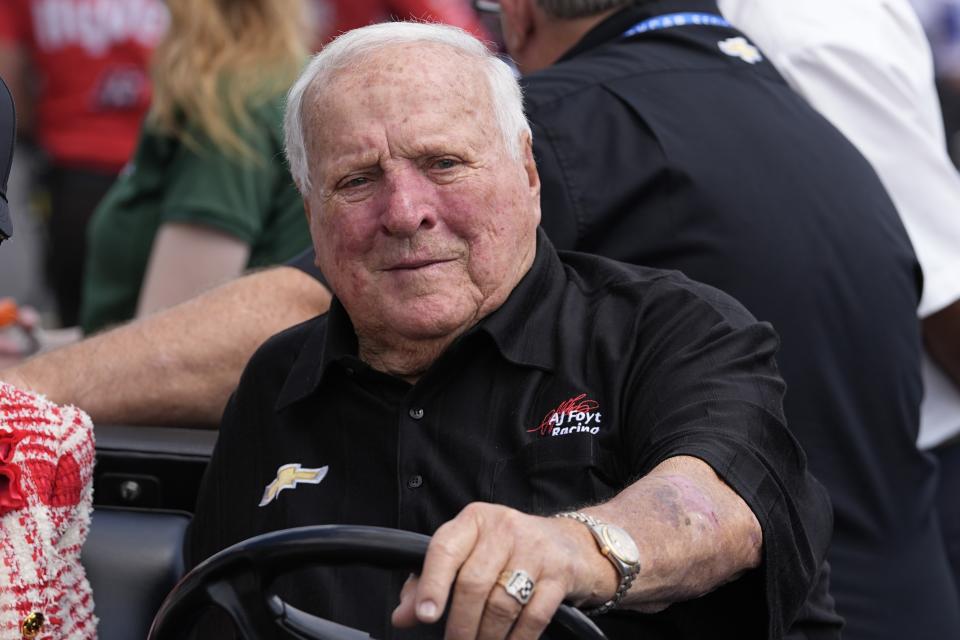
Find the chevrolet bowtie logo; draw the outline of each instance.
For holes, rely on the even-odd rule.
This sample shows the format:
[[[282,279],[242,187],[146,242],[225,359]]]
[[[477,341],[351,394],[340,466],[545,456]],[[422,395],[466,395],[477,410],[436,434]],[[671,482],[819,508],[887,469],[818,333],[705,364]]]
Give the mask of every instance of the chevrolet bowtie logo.
[[[298,483],[319,484],[324,478],[328,471],[329,466],[313,469],[302,468],[299,463],[285,464],[278,468],[276,478],[266,486],[262,499],[258,506],[262,507],[273,501],[282,490],[296,487]]]
[[[732,57],[737,57],[750,64],[754,64],[762,60],[763,56],[757,48],[742,37],[732,37],[717,43],[720,49],[725,54]]]

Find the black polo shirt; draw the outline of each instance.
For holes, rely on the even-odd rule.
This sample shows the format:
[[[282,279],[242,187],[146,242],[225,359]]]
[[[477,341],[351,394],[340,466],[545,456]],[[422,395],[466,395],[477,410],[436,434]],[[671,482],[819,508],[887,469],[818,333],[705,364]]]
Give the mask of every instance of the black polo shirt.
[[[829,490],[835,511],[835,528],[829,556],[838,611],[848,619],[843,635],[850,640],[960,637],[960,614],[933,508],[936,474],[931,459],[916,449],[921,382],[919,372],[920,339],[915,310],[919,300],[918,265],[895,209],[871,167],[843,136],[789,88],[765,58],[753,62],[722,52],[720,43],[745,36],[731,27],[683,26],[622,37],[631,26],[649,17],[687,11],[719,13],[713,0],[660,0],[617,12],[590,32],[556,64],[523,79],[526,108],[533,131],[534,152],[542,182],[542,226],[557,248],[595,253],[631,263],[678,270],[733,295],[759,319],[771,322],[783,341],[777,360],[789,388],[784,404],[789,426],[808,454],[812,471]]]
[[[225,414],[217,448],[204,481],[188,547],[192,564],[247,536],[281,528],[328,522],[374,525],[431,533],[471,501],[497,502],[531,513],[548,514],[608,499],[666,458],[686,453],[706,461],[749,503],[764,530],[764,568],[694,602],[677,605],[658,615],[613,614],[602,624],[617,638],[728,637],[780,637],[805,599],[828,543],[831,515],[825,492],[805,471],[805,458],[784,426],[780,405],[784,388],[773,361],[777,340],[769,325],[758,323],[729,296],[676,274],[630,266],[583,254],[557,254],[541,233],[535,264],[503,306],[457,340],[414,386],[374,370],[358,359],[356,338],[349,319],[336,299],[329,313],[273,337],[253,357]],[[339,571],[331,575],[304,574],[279,589],[297,605],[382,637],[405,637],[389,630],[389,616],[404,576]],[[301,484],[259,507],[265,488],[287,464],[329,469],[320,484]]]

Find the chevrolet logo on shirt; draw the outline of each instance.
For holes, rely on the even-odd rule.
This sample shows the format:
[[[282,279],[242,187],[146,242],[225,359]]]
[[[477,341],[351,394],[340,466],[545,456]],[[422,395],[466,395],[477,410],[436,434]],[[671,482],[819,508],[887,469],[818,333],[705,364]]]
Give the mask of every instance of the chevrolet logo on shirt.
[[[258,506],[262,507],[273,501],[282,490],[294,488],[300,483],[311,484],[319,484],[324,478],[328,471],[329,466],[313,469],[302,468],[299,463],[291,463],[279,467],[275,478],[266,487],[261,501]]]
[[[723,53],[732,57],[737,57],[750,64],[754,64],[762,60],[763,56],[757,48],[742,37],[732,37],[725,40],[718,42],[718,46]]]

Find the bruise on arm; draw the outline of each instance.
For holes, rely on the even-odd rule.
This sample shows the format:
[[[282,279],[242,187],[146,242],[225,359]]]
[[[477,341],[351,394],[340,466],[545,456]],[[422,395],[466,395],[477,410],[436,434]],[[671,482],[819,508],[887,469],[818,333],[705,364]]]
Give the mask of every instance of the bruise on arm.
[[[642,569],[623,602],[623,607],[646,612],[659,611],[672,603],[698,597],[738,577],[744,572],[760,565],[763,536],[758,520],[744,501],[704,462],[694,457],[678,456],[664,461],[607,503],[583,510],[601,520],[621,526],[631,534],[639,549]]]

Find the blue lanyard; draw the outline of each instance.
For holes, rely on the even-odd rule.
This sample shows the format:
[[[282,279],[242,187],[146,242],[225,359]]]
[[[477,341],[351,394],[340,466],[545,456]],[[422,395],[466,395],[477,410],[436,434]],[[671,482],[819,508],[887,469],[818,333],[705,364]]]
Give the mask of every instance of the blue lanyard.
[[[695,25],[725,27],[732,27],[732,25],[719,15],[706,13],[685,12],[661,15],[649,18],[632,26],[621,37],[629,37],[651,31],[675,27]]]

